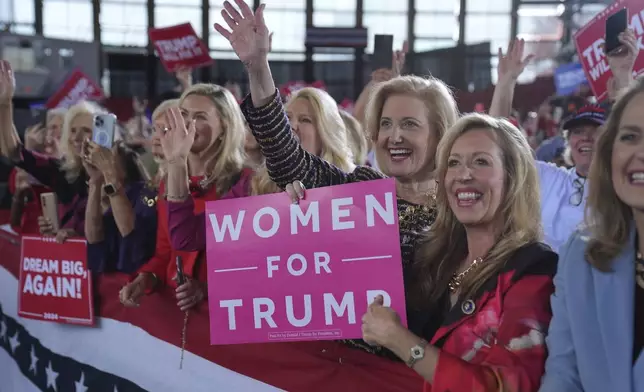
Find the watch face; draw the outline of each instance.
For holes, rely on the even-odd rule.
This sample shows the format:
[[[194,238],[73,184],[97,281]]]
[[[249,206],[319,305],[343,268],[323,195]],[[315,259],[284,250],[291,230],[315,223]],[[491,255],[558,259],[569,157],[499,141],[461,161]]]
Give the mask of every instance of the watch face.
[[[103,189],[104,189],[104,192],[109,196],[110,196],[116,193],[116,189],[115,189],[114,185],[110,184],[106,184]]]
[[[418,346],[417,346],[412,349],[412,358],[417,359],[421,359],[424,355],[424,350],[422,347]]]

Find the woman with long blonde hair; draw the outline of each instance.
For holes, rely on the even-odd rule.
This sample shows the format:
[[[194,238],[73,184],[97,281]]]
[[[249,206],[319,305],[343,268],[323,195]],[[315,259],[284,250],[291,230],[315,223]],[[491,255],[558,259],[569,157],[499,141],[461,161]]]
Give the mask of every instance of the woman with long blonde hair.
[[[584,227],[573,234],[561,251],[561,260],[555,280],[556,290],[551,300],[553,317],[547,340],[549,356],[546,365],[546,372],[541,392],[557,392],[644,391],[644,236],[644,110],[644,79],[640,78],[617,101],[613,107],[605,128],[598,136],[589,173],[589,186]]]
[[[355,165],[365,165],[367,162],[367,158],[370,148],[370,144],[365,136],[362,125],[360,123],[357,119],[345,110],[339,110],[339,111],[347,132],[348,141],[353,155]]]
[[[557,255],[542,242],[537,172],[527,140],[516,127],[506,121],[472,113],[462,118],[448,131],[439,144],[437,176],[440,186],[437,193],[436,220],[419,244],[415,261],[416,278],[412,286],[419,294],[409,299],[413,301],[422,298],[427,318],[431,320],[422,337],[402,325],[398,316],[391,308],[383,306],[382,297],[376,299],[363,318],[363,339],[373,345],[390,350],[426,380],[425,391],[536,391],[539,387],[546,356],[544,338],[550,318],[549,297],[553,290],[552,281],[556,268]]]
[[[122,303],[128,306],[137,305],[145,292],[164,287],[176,288],[177,305],[183,310],[196,306],[205,298],[207,273],[204,253],[200,249],[194,252],[180,251],[182,243],[190,240],[195,230],[206,223],[200,217],[205,208],[205,202],[220,199],[228,194],[246,193],[251,171],[244,168],[244,149],[245,125],[237,102],[228,90],[220,86],[209,84],[195,84],[183,92],[177,107],[171,106],[164,111],[165,124],[158,123],[167,173],[159,188],[160,197],[157,205],[158,223],[156,254],[140,268],[137,277],[121,290],[120,296]],[[186,282],[177,288],[177,272],[175,258],[181,256]]]

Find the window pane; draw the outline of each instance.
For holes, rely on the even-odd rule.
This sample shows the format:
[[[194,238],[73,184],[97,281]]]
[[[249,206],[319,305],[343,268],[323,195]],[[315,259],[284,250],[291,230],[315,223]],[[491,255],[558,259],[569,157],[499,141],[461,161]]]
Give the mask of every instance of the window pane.
[[[402,0],[395,1],[389,0],[368,0],[364,2],[364,9],[365,13],[371,11],[384,12],[382,11],[388,12],[392,11],[397,12],[401,11],[406,13],[408,9],[408,1]],[[433,0],[431,3],[435,3]]]
[[[452,39],[430,39],[416,38],[414,43],[415,47],[414,48],[414,52],[424,52],[439,49],[454,47],[457,43]]]
[[[34,35],[35,33],[35,26],[32,24],[17,24],[19,25],[15,25],[11,26],[10,31],[13,33],[23,35]]]
[[[460,0],[443,0],[439,1],[416,1],[416,11],[420,13],[420,12],[441,13],[451,13],[458,12],[460,5]]]
[[[85,41],[93,41],[93,28],[92,5],[89,0],[44,0],[43,9],[43,23],[44,35],[51,38],[71,39]]]
[[[512,0],[467,0],[467,12],[480,13],[510,13]]]
[[[190,22],[198,37],[202,37],[202,25],[201,21],[202,9],[201,7],[166,6],[157,6],[155,8],[155,27],[167,27]]]
[[[448,38],[451,40],[458,38],[458,16],[453,14],[441,14],[417,13],[415,21],[415,34],[417,39],[426,37],[431,38]]]
[[[168,5],[177,7],[190,6],[197,6],[201,7],[203,1],[199,0],[155,0],[155,5]],[[221,4],[223,7],[223,0],[222,0]],[[140,0],[134,0],[137,1],[142,1]]]
[[[212,27],[216,23],[218,23],[227,28],[228,28],[221,15],[221,11],[223,10],[223,0],[210,0],[209,18],[211,29],[209,32],[210,36],[209,44],[211,49],[217,50],[222,49],[226,51],[230,51],[231,49],[229,42],[224,38],[216,31]],[[246,4],[250,5],[252,8],[253,0],[245,0]]]
[[[274,10],[272,11],[267,8],[264,13],[265,20],[268,27],[273,33],[272,50],[275,52],[285,51],[300,52],[304,52],[306,14],[304,9],[298,10]]]
[[[320,11],[353,12],[355,13],[357,0],[313,0],[313,8],[316,13]],[[355,15],[351,16],[355,19]]]
[[[381,34],[394,34],[394,51],[402,48],[403,43],[407,38],[407,17],[406,13],[370,13],[364,12],[364,25],[368,30],[368,43],[367,52],[372,54],[374,43],[374,35]]]
[[[355,10],[353,11],[343,11],[339,12],[335,11],[320,11],[316,10],[313,16],[313,22],[314,26],[319,27],[354,27],[356,20]]]
[[[12,22],[16,24],[33,24],[35,19],[34,3],[33,0],[29,1],[21,0],[4,0],[0,6],[0,21],[7,22]]]
[[[466,15],[466,24],[465,39],[466,43],[477,43],[491,41],[491,52],[496,53],[499,47],[506,47],[510,39],[510,15],[482,15]]]
[[[106,2],[101,3],[100,21],[101,25],[101,39],[103,44],[117,46],[147,46],[147,9],[145,4]]]
[[[275,11],[276,10],[304,10],[306,6],[306,0],[281,0],[277,1],[263,1],[268,4],[266,6],[266,11],[271,10]],[[252,8],[252,2],[250,2],[251,6]]]

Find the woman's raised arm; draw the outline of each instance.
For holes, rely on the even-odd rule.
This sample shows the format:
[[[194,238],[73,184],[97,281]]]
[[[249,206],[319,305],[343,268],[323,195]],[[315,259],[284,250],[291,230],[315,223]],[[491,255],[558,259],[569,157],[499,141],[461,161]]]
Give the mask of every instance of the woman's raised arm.
[[[214,28],[230,42],[232,47],[248,72],[251,93],[242,104],[242,109],[248,123],[262,150],[271,179],[283,189],[290,183],[300,180],[307,188],[313,188],[358,181],[382,178],[382,174],[372,169],[360,167],[350,174],[345,172],[303,149],[294,135],[283,107],[282,101],[274,83],[267,58],[270,46],[269,32],[263,17],[264,4],[260,6],[255,13],[241,0],[235,0],[236,8],[226,1],[222,14],[231,31],[218,24]]]

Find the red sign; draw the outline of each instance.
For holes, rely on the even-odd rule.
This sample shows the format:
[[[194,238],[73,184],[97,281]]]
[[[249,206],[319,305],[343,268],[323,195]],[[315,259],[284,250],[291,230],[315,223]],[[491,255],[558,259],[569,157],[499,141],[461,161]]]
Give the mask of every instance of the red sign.
[[[49,109],[61,107],[67,108],[82,100],[86,100],[99,101],[105,98],[103,91],[99,86],[79,69],[76,69],[65,82],[59,90],[52,96],[50,98],[45,105]]]
[[[617,0],[597,15],[575,34],[575,41],[579,58],[594,94],[600,102],[607,96],[607,83],[612,74],[601,46],[604,44],[606,18],[622,8],[628,9],[629,19],[629,27],[634,30],[640,49],[644,49],[643,37],[644,37],[644,3],[640,0]],[[634,68],[634,76],[644,73],[644,59],[643,50],[637,59]]]
[[[171,73],[175,72],[181,68],[196,68],[210,65],[213,61],[206,46],[196,34],[190,23],[185,23],[179,25],[163,28],[154,28],[149,30],[149,37],[156,49],[159,57],[166,70]]]
[[[86,241],[79,239],[69,239],[63,244],[59,244],[51,237],[37,237],[23,236],[22,240],[19,288],[20,286],[18,313],[22,317],[62,323],[82,325],[94,325],[91,273],[87,268],[87,260]]]

